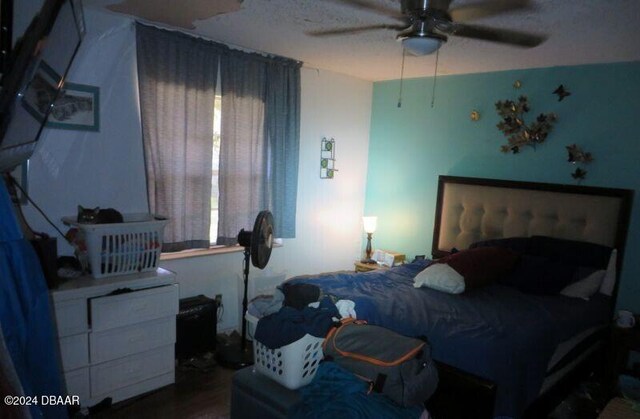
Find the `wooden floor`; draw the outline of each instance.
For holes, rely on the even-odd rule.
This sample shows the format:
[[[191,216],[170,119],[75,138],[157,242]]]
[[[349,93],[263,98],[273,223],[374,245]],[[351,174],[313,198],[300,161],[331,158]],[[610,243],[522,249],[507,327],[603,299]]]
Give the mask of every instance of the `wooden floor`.
[[[91,419],[131,418],[170,419],[174,418],[187,419],[228,419],[230,415],[230,401],[232,377],[235,371],[218,365],[207,371],[181,365],[176,367],[176,383],[166,387],[126,401],[118,403],[105,410],[90,415]],[[595,406],[597,401],[590,397],[588,403],[582,398],[578,399],[569,397],[549,416],[538,416],[556,419],[579,419],[596,418],[602,406]],[[575,412],[582,412],[576,417]]]
[[[114,405],[110,408],[91,416],[91,418],[105,419],[110,418],[176,418],[185,419],[189,418],[224,419],[229,419],[230,409],[231,379],[235,371],[218,366],[207,372],[191,368],[180,367],[176,367],[176,383],[153,392]]]

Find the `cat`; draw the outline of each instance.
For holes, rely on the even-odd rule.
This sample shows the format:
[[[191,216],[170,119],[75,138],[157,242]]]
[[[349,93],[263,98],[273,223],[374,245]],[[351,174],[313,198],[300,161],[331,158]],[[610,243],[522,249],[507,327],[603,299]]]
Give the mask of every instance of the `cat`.
[[[120,223],[124,222],[122,214],[118,211],[112,208],[102,209],[98,207],[92,209],[83,207],[79,204],[78,207],[77,222],[84,224],[99,224]]]
[[[81,224],[103,224],[122,223],[124,222],[122,214],[118,211],[112,208],[102,209],[98,207],[94,208],[85,208],[78,204],[77,222]],[[74,249],[75,256],[78,261],[81,268],[81,274],[90,273],[91,271],[85,233],[81,228],[71,228],[67,233],[65,237]],[[104,251],[106,247],[105,237],[104,236],[102,246]]]

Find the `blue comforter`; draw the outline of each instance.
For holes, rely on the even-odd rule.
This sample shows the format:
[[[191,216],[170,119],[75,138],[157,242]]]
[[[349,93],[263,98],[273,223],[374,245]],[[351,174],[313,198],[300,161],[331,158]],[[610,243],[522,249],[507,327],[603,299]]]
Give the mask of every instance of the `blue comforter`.
[[[495,416],[519,417],[527,406],[539,393],[551,356],[559,343],[592,326],[607,323],[610,299],[599,294],[588,301],[560,296],[541,296],[522,293],[516,289],[496,284],[454,295],[444,293],[427,288],[413,288],[413,278],[432,262],[424,260],[389,269],[356,274],[349,272],[334,273],[292,278],[293,283],[300,282],[316,284],[326,293],[354,301],[358,318],[408,336],[426,336],[431,344],[434,359],[493,381],[497,384],[497,394]]]

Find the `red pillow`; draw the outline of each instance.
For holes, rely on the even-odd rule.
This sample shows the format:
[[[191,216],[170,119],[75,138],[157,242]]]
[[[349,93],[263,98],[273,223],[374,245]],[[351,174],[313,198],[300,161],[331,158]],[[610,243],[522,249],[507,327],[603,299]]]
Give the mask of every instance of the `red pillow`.
[[[508,273],[514,267],[520,255],[506,248],[498,247],[479,247],[460,251],[437,260],[435,263],[443,263],[448,265],[457,272],[464,278],[465,285],[465,289],[478,288],[486,285],[499,279]]]

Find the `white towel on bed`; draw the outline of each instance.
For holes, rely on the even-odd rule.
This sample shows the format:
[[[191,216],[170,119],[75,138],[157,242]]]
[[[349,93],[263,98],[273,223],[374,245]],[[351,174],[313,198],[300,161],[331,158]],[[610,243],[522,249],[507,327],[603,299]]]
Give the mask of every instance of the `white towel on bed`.
[[[335,304],[340,314],[341,318],[352,318],[356,319],[357,315],[355,309],[355,303],[351,300],[338,300]]]

